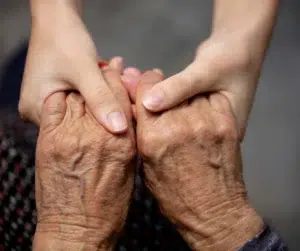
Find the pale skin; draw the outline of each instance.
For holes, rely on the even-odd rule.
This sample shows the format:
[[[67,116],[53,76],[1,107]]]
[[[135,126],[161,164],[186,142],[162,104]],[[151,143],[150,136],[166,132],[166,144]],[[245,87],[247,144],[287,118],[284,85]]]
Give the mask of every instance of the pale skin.
[[[181,72],[159,83],[144,96],[143,103],[150,111],[161,111],[175,106],[196,94],[207,92],[220,92],[228,97],[236,116],[241,139],[243,138],[256,87],[265,53],[268,45],[274,24],[279,2],[278,0],[215,0],[211,34],[208,39],[199,45],[194,61]],[[32,26],[32,32],[29,51],[20,99],[19,110],[23,118],[32,121],[38,125],[40,120],[42,105],[51,94],[63,90],[75,90],[79,91],[89,106],[94,117],[109,131],[113,133],[121,133],[128,129],[128,123],[122,107],[113,94],[107,82],[97,68],[98,55],[93,41],[82,20],[82,0],[31,0]],[[134,101],[136,85],[141,74],[137,68],[125,69],[123,81]],[[123,59],[118,57],[119,63]]]

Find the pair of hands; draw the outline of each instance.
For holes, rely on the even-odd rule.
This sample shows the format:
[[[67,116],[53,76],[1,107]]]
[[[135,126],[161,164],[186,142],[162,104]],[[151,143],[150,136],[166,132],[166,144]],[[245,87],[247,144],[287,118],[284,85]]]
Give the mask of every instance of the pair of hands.
[[[33,17],[32,33],[22,88],[19,108],[21,116],[41,126],[37,148],[37,173],[36,177],[38,221],[34,244],[36,250],[44,250],[45,246],[51,250],[108,250],[113,247],[116,237],[124,222],[133,185],[133,162],[137,147],[143,158],[146,183],[159,202],[163,212],[174,222],[189,245],[195,250],[232,250],[241,246],[258,232],[261,226],[261,219],[248,204],[242,177],[239,142],[243,138],[262,59],[254,60],[246,38],[228,34],[216,33],[198,47],[194,61],[183,71],[165,80],[160,72],[148,72],[143,74],[137,69],[123,69],[120,58],[113,59],[108,67],[99,72],[97,63],[99,59],[92,39],[77,12],[60,5],[54,20],[58,25],[49,26],[47,18]],[[134,114],[137,122],[136,137],[131,123]],[[67,94],[66,91],[79,91],[80,95],[74,92]]]
[[[235,250],[257,234],[262,226],[261,219],[248,203],[242,176],[240,147],[237,126],[230,102],[225,95],[217,93],[206,96],[198,96],[162,113],[151,113],[143,106],[143,97],[163,80],[163,75],[158,71],[149,71],[141,75],[136,94],[136,117],[137,127],[135,132],[131,123],[133,115],[129,96],[121,81],[121,68],[113,59],[109,67],[103,68],[102,73],[118,103],[120,103],[128,123],[128,128],[123,134],[112,134],[95,119],[89,106],[79,94],[74,92],[67,94],[63,92],[55,93],[48,97],[43,107],[36,156],[36,195],[38,215],[38,222],[34,242],[34,250],[111,250],[124,223],[133,187],[134,159],[138,150],[143,159],[146,184],[157,199],[164,214],[177,226],[178,230],[193,250]]]
[[[70,90],[78,90],[89,107],[94,117],[109,131],[113,133],[121,133],[128,129],[129,122],[126,118],[123,107],[114,95],[102,73],[98,71],[97,63],[99,59],[94,43],[83,22],[78,12],[60,4],[56,11],[55,17],[43,16],[51,14],[43,13],[40,19],[37,15],[33,15],[32,31],[29,50],[19,104],[19,111],[23,118],[31,121],[38,125],[40,124],[42,105],[49,96],[56,92]],[[252,49],[248,46],[248,38],[240,36],[217,33],[214,33],[210,38],[199,46],[194,60],[185,70],[159,83],[152,89],[147,92],[143,98],[143,104],[149,111],[160,112],[175,106],[197,94],[217,92],[226,96],[230,102],[237,122],[240,133],[239,137],[242,139],[245,129],[247,119],[251,106],[260,66],[260,62],[253,63]],[[140,73],[137,69],[131,71],[127,69],[124,73],[124,83],[134,101],[136,84]],[[55,23],[50,27],[48,20],[54,19]]]

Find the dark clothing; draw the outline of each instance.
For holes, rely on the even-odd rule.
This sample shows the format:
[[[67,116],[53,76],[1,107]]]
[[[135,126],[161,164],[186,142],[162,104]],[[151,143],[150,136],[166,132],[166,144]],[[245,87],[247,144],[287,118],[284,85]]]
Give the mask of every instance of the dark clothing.
[[[271,230],[270,227],[266,226],[263,232],[258,235],[247,243],[246,243],[244,247],[238,250],[239,251],[287,251],[288,249],[287,247],[279,235]]]

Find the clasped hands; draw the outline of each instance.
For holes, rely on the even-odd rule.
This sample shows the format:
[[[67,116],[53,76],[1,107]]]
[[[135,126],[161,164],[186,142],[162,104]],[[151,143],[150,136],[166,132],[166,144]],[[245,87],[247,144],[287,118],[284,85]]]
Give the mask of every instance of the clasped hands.
[[[143,167],[145,175],[145,183],[156,198],[164,215],[168,217],[175,225],[192,250],[235,250],[259,233],[262,227],[262,220],[250,205],[243,180],[239,130],[231,105],[227,97],[221,93],[213,93],[193,97],[172,108],[159,113],[153,113],[146,109],[143,103],[144,96],[165,78],[159,70],[145,72],[139,76],[139,82],[136,87],[122,85],[121,76],[121,68],[113,59],[108,67],[103,68],[102,73],[112,93],[122,107],[128,124],[127,130],[118,134],[113,134],[98,122],[81,95],[75,92],[57,92],[50,95],[44,103],[40,119],[40,129],[36,153],[36,194],[38,222],[34,240],[34,250],[112,250],[125,221],[133,187],[135,157],[138,152],[143,159]],[[136,119],[136,130],[131,122]]]

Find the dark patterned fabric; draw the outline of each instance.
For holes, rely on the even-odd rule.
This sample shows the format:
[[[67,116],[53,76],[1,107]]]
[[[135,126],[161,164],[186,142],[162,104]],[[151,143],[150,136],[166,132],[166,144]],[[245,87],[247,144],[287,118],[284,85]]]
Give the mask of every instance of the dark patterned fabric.
[[[271,227],[266,226],[263,232],[261,233],[253,239],[246,243],[244,247],[238,250],[239,251],[287,251],[288,249],[287,247],[278,234],[274,232],[269,228]]]
[[[28,133],[30,131],[34,135],[34,130],[24,130],[26,127],[23,123],[19,123],[18,126],[12,124],[8,115],[7,114],[5,120],[10,125],[0,125],[0,212],[0,250],[10,251],[17,250],[30,250],[32,236],[33,236],[35,228],[36,216],[34,194],[34,147],[27,147],[34,144],[30,144],[26,139],[27,136],[32,139],[32,138]],[[2,119],[4,115],[2,111]],[[16,136],[20,134],[20,138]]]

